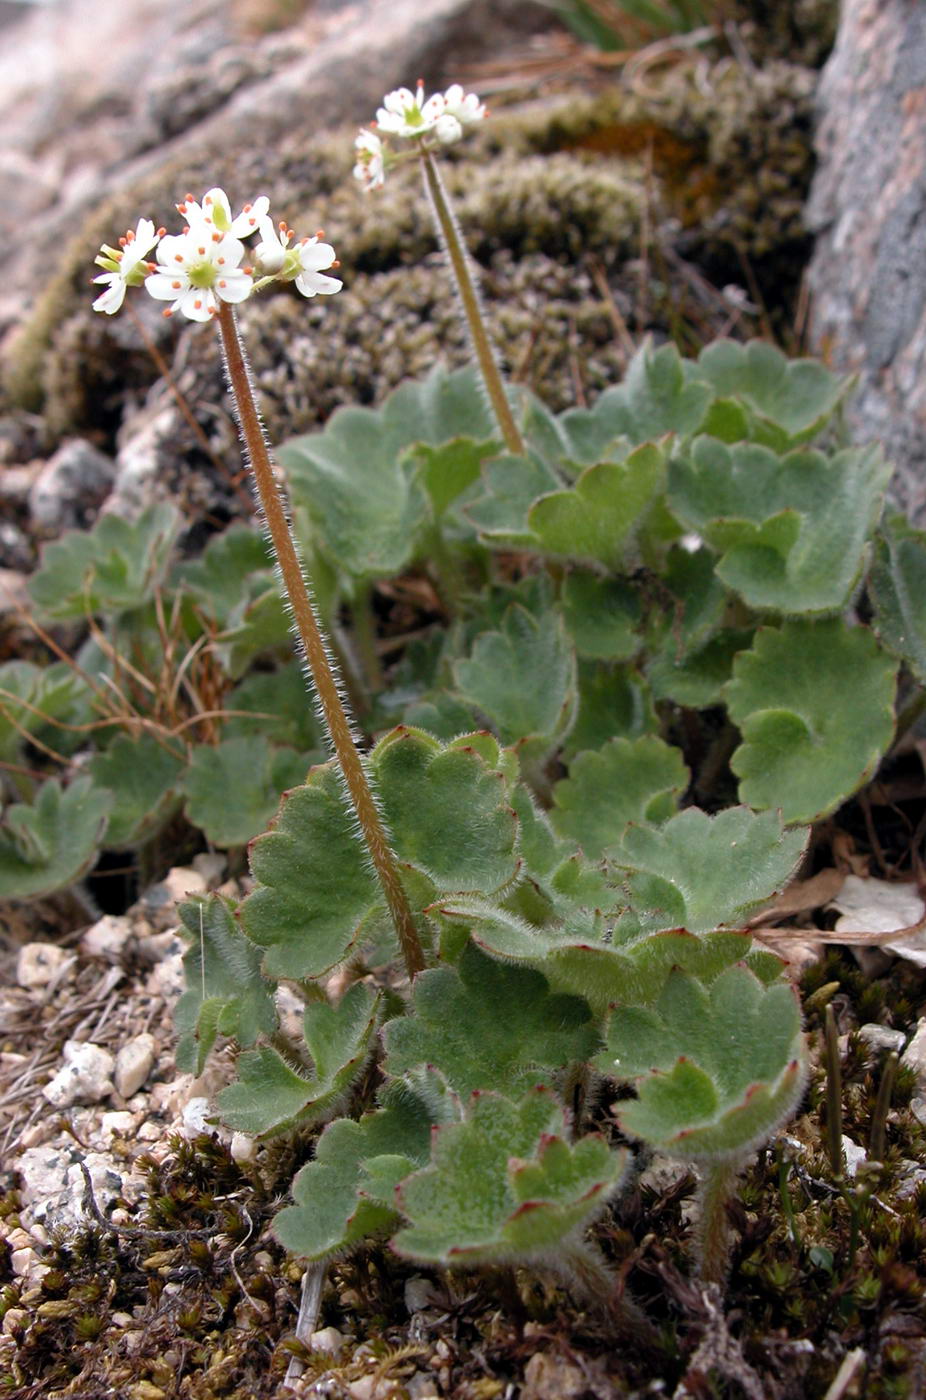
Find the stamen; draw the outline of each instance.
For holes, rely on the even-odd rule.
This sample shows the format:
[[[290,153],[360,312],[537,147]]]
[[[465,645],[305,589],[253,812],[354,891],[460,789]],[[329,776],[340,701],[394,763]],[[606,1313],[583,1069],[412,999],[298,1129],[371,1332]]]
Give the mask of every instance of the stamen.
[[[168,309],[163,310],[162,315],[166,318],[170,318],[173,314],[173,310],[170,308],[166,308]]]
[[[182,289],[182,281],[176,280],[171,283],[173,289],[178,290]]]
[[[197,298],[194,302],[194,308],[198,310],[202,308],[202,300]]]
[[[212,235],[212,241],[217,243],[221,241],[222,235],[215,231]]]
[[[183,256],[179,253],[174,255],[174,260],[182,264],[183,260]]]

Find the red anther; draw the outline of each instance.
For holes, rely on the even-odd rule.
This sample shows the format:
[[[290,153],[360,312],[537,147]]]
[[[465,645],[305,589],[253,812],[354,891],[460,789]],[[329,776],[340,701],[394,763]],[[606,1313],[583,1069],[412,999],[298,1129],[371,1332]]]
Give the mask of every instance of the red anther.
[[[227,281],[221,278],[218,283],[219,287],[224,288],[227,286]]]
[[[200,256],[205,256],[206,252],[206,248],[204,246],[200,246],[198,249]]]
[[[202,308],[202,300],[197,298],[194,302],[194,308],[198,310]]]
[[[336,259],[329,265],[336,269],[341,266],[340,259]]]
[[[242,270],[247,276],[251,276],[253,273],[253,267],[249,266],[245,266]]]
[[[222,235],[215,231],[212,235],[212,241],[217,243],[221,241]]]
[[[171,285],[173,289],[178,290],[182,289],[182,283],[179,281],[173,281]]]
[[[183,257],[179,254],[174,254],[174,260],[180,263],[184,262],[183,261]]]
[[[121,236],[118,240],[121,247],[124,247],[129,240],[126,236]]]
[[[318,238],[324,238],[324,229],[317,229],[315,236]]]
[[[159,238],[166,236],[166,228],[162,226],[156,232],[156,236]]]
[[[187,193],[184,197],[185,202],[191,203],[195,202],[194,198],[192,194]]]
[[[171,308],[166,308],[162,313],[163,317],[168,318],[172,316],[173,312]]]
[[[185,203],[180,203],[175,206],[180,213],[185,215],[186,211],[187,212]]]
[[[212,196],[208,194],[204,198],[204,205],[211,205],[213,202]]]
[[[253,207],[251,203],[246,203],[243,207],[243,212],[248,213],[251,209]]]
[[[284,233],[286,232],[287,226],[285,219],[281,219],[278,224],[280,231]]]
[[[185,225],[182,231],[183,235],[188,235],[190,232],[190,225]]]
[[[157,264],[151,261],[146,261],[146,266],[150,272],[155,273],[158,269]]]
[[[223,256],[219,256],[216,262],[220,265],[224,265],[226,260]]]
[[[417,80],[417,86],[423,89],[424,85],[424,79],[420,77]]]

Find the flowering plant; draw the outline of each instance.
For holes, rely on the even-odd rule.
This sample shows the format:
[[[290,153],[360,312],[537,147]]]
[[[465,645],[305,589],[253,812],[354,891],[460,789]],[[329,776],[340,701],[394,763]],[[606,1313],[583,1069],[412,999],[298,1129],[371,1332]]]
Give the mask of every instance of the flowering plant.
[[[646,344],[596,404],[555,415],[535,396],[505,383],[488,337],[471,266],[433,156],[486,114],[457,84],[426,99],[423,85],[386,95],[375,131],[357,137],[355,173],[368,188],[382,183],[390,138],[416,153],[470,331],[476,367],[403,385],[378,409],[342,408],[324,428],[282,446],[291,499],[284,502],[261,429],[233,307],[272,282],[293,282],[305,297],[339,291],[333,247],[272,222],[265,196],[235,214],[220,188],[179,204],[186,227],[170,235],[143,218],[117,249],[103,246],[96,309],[112,315],[136,286],[193,321],[216,321],[268,538],[229,530],[199,562],[172,564],[177,512],[155,506],[132,525],[111,517],[48,548],[31,594],[50,619],[104,618],[112,651],[125,633],[165,665],[164,615],[174,617],[188,648],[170,695],[205,654],[216,709],[96,719],[84,669],[51,675],[1,668],[0,750],[15,759],[23,736],[119,729],[66,791],[54,779],[9,810],[0,840],[0,889],[27,898],[80,878],[102,843],[140,847],[179,808],[217,844],[248,846],[253,887],[240,904],[215,896],[183,906],[188,988],[178,1008],[181,1063],[198,1072],[220,1037],[235,1042],[238,1077],[217,1098],[221,1120],[260,1141],[312,1126],[324,1129],[275,1226],[279,1239],[302,1258],[324,1260],[376,1234],[408,1258],[455,1266],[526,1261],[558,1270],[626,1324],[628,1312],[590,1227],[624,1183],[634,1141],[696,1163],[703,1179],[699,1265],[706,1279],[722,1279],[730,1245],[725,1203],[744,1164],[798,1104],[807,1072],[797,1001],[777,959],[754,944],[747,925],[798,868],[813,823],[859,788],[891,744],[897,666],[926,681],[926,621],[907,584],[923,569],[926,539],[879,520],[888,471],[878,451],[832,448],[825,435],[849,387],[812,361],[789,362],[769,345],[716,342],[694,359]],[[370,613],[371,586],[413,566],[428,572],[448,620],[384,677]],[[344,609],[352,615],[361,661],[344,654],[374,744],[362,753],[322,628]],[[275,560],[320,714],[306,722],[295,668],[283,669],[287,622],[269,570]],[[284,1036],[274,996],[283,980],[306,998],[300,1036]],[[267,709],[292,746],[220,726]],[[324,617],[310,598],[302,555],[329,580]],[[726,784],[739,780],[738,804],[710,783],[732,750]],[[854,609],[868,567],[870,628]],[[210,723],[214,743],[187,744],[191,725]],[[255,656],[278,669],[245,675]],[[717,713],[732,721],[716,741]]]

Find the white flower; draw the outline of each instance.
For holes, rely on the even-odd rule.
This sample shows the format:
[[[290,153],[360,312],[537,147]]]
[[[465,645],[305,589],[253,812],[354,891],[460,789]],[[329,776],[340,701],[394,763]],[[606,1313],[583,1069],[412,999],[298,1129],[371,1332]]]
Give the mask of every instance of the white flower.
[[[367,192],[380,187],[384,184],[384,160],[382,142],[376,133],[362,127],[355,141],[356,163],[353,169],[354,178],[362,182]]]
[[[382,106],[377,111],[376,125],[380,130],[398,136],[409,138],[425,135],[432,130],[443,113],[444,97],[438,93],[425,101],[423,81],[419,80],[414,95],[408,88],[400,88],[386,95]]]
[[[257,231],[260,221],[267,216],[269,209],[269,199],[262,195],[252,202],[244,205],[242,211],[233,218],[229,201],[223,189],[215,186],[204,195],[199,204],[189,194],[177,207],[192,230],[199,223],[204,223],[214,230],[240,239],[245,238]]]
[[[156,231],[153,222],[148,219],[139,219],[136,229],[127,231],[126,235],[119,240],[121,246],[118,250],[104,244],[95,262],[106,270],[93,279],[94,283],[106,285],[106,290],[93,301],[93,310],[112,315],[122,307],[127,286],[140,286],[149,270],[147,255],[163,235],[163,230]]]
[[[174,302],[164,313],[170,315],[179,310],[191,320],[207,321],[218,312],[218,300],[237,304],[247,298],[253,287],[251,270],[239,266],[245,252],[244,245],[230,233],[221,233],[205,219],[192,225],[186,234],[162,237],[157,252],[160,269],[145,280],[146,288],[155,299]]]
[[[453,84],[441,97],[443,109],[435,124],[435,134],[442,144],[451,144],[461,138],[466,127],[475,123],[486,116],[486,108],[475,93],[464,94],[463,88],[458,84]]]
[[[286,262],[280,275],[283,280],[295,280],[296,287],[303,296],[310,297],[319,294],[334,294],[344,286],[341,280],[324,275],[324,269],[338,265],[334,249],[330,244],[319,242],[317,236],[303,239],[293,248],[287,250]]]

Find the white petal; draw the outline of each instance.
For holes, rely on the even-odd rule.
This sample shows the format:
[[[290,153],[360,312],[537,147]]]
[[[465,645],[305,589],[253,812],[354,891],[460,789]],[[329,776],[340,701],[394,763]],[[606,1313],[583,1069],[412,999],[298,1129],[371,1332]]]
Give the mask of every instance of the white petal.
[[[267,219],[270,203],[269,198],[265,196],[260,196],[249,205],[231,222],[230,231],[232,235],[240,238],[249,236],[254,233],[263,220]]]
[[[234,303],[239,303],[243,301],[250,295],[253,285],[252,278],[240,269],[236,269],[218,278],[214,288],[215,294],[225,302]]]
[[[157,259],[162,266],[183,267],[191,257],[191,244],[189,235],[168,235],[161,239],[157,249]]]
[[[106,282],[110,284],[104,292],[93,301],[93,310],[111,315],[118,311],[123,304],[125,293],[125,284],[121,277],[115,273],[104,274],[93,279],[96,284]]]
[[[216,306],[216,302],[211,289],[205,290],[190,287],[178,300],[175,307],[191,320],[202,322],[211,320]]]
[[[144,286],[151,296],[156,299],[166,301],[176,301],[189,287],[189,279],[181,272],[174,276],[166,273],[155,273],[145,279]]]
[[[435,133],[439,141],[443,144],[452,144],[461,138],[463,134],[463,129],[457,117],[448,113],[440,117],[435,126]]]
[[[294,280],[298,290],[306,297],[311,297],[317,294],[333,294],[340,290],[344,284],[338,279],[329,277],[320,272],[306,271]]]
[[[304,272],[316,272],[330,267],[335,260],[336,256],[333,246],[327,243],[317,243],[314,239],[299,246],[299,252],[301,267]]]

